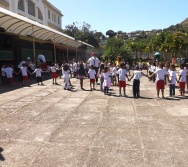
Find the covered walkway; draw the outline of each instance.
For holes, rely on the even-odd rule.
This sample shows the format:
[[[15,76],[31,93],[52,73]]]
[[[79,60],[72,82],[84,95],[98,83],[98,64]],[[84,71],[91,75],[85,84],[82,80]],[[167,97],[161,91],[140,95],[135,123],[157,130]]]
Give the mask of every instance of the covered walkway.
[[[61,32],[55,30],[46,26],[41,24],[22,16],[9,11],[5,9],[0,7],[0,31],[15,35],[24,36],[33,38],[33,51],[34,49],[35,51],[35,39],[39,39],[45,41],[49,41],[53,43],[54,45],[54,56],[56,61],[56,55],[55,51],[56,45],[62,45],[67,47],[67,55],[69,47],[74,48],[75,48],[76,51],[80,46],[85,45],[89,47],[93,47],[93,46],[69,36]],[[36,61],[36,56],[34,51],[34,60]]]

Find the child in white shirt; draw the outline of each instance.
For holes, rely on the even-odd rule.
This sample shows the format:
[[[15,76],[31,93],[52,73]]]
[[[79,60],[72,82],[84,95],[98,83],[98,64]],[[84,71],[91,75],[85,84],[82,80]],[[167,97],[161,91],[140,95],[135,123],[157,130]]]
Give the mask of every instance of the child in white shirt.
[[[65,65],[63,65],[62,69],[62,73],[64,81],[64,89],[67,90],[69,89],[69,84],[70,86],[69,79],[69,74],[70,72],[69,67],[66,63]]]
[[[127,97],[126,92],[125,94],[126,81],[126,77],[129,79],[127,75],[127,72],[125,68],[125,64],[123,63],[121,63],[120,66],[120,68],[117,72],[118,75],[119,73],[119,96],[122,96],[121,92],[122,86],[123,88],[124,96]]]
[[[112,80],[113,86],[116,85],[116,81],[117,69],[116,64],[113,64],[112,73]]]
[[[52,65],[50,68],[51,72],[52,72],[52,76],[53,84],[57,84],[57,77],[56,68],[53,62]]]
[[[148,76],[146,75],[141,71],[139,70],[139,66],[136,66],[135,71],[134,69],[133,74],[129,80],[129,81],[133,78],[134,78],[133,83],[133,97],[135,98],[139,98],[140,96],[140,81],[141,75]]]
[[[27,74],[28,72],[31,76],[31,74],[27,68],[26,65],[26,63],[23,63],[25,64],[21,64],[23,65],[20,69],[20,70],[17,74],[17,75],[21,72],[22,73],[23,81],[23,86],[28,85],[28,74]]]
[[[88,72],[90,79],[90,88],[91,90],[95,90],[95,80],[96,76],[95,78],[96,72],[93,65],[92,66],[91,64],[90,69]],[[93,84],[93,89],[92,87]]]
[[[184,96],[185,90],[186,76],[186,70],[184,69],[184,65],[182,64],[180,65],[179,78],[178,80],[179,84],[180,92],[180,96]]]
[[[11,85],[13,84],[13,73],[14,71],[10,64],[9,63],[5,70],[6,75],[8,84]]]
[[[104,67],[104,71],[103,75],[104,79],[103,85],[104,89],[104,95],[107,95],[108,93],[108,91],[110,87],[111,82],[110,77],[109,67],[105,66],[107,67]]]
[[[170,97],[175,96],[175,91],[176,77],[175,65],[171,64],[173,65],[170,65],[169,75],[168,75],[169,89],[169,95]]]
[[[3,64],[1,70],[1,81],[4,86],[6,83],[6,71],[5,64]]]
[[[37,85],[38,83],[38,86],[40,81],[42,86],[43,85],[42,81],[42,77],[41,73],[43,72],[39,65],[37,67],[32,74],[36,73]]]

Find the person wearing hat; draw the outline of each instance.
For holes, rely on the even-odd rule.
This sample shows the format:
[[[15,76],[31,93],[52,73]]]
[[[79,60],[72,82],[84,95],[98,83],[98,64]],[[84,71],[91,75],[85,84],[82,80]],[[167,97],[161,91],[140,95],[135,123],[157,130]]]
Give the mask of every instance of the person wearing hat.
[[[100,62],[98,58],[96,56],[95,52],[92,52],[91,54],[91,58],[88,59],[87,63],[89,63],[90,67],[92,64],[96,72],[97,75],[99,67]],[[96,80],[96,84],[98,82],[98,78],[96,74],[95,76]]]

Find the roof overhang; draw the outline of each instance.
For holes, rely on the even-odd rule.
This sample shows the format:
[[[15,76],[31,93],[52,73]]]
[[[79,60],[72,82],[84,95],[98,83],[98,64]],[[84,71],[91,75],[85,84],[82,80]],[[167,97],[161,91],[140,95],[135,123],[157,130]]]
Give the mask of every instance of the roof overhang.
[[[18,35],[34,37],[35,38],[48,41],[52,41],[53,43],[62,44],[70,47],[77,48],[83,45],[94,48],[93,47],[93,46],[81,41],[77,40],[75,40],[75,38],[69,36],[63,33],[53,29],[34,21],[27,18],[23,16],[16,14],[5,9],[0,7],[0,28],[4,28],[6,32]]]

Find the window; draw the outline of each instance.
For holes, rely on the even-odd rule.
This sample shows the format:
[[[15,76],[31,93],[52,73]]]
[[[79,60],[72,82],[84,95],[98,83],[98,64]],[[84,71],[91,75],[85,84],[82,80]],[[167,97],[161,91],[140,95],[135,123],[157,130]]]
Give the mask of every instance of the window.
[[[60,17],[58,15],[58,24],[60,24]]]
[[[24,11],[24,0],[19,0],[18,3],[18,9]]]
[[[56,15],[54,13],[54,22],[56,22]]]
[[[38,18],[41,20],[43,20],[42,11],[41,13],[40,9],[38,9]]]
[[[35,16],[35,4],[30,0],[28,0],[28,14],[29,14],[33,16]]]
[[[50,19],[50,10],[48,10],[48,19]]]

